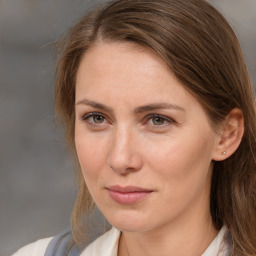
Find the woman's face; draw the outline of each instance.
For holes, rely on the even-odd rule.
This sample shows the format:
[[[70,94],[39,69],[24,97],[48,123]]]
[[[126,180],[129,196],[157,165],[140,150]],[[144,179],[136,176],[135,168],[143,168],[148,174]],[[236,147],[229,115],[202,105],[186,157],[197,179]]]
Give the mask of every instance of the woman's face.
[[[212,129],[207,118],[205,111],[196,99],[179,82],[161,59],[149,50],[131,43],[100,43],[91,49],[84,55],[78,70],[76,88],[76,104],[75,139],[76,149],[86,184],[96,204],[111,224],[121,230],[132,231],[150,231],[168,225],[174,225],[188,220],[195,224],[198,219],[211,216],[209,203],[212,166],[211,162],[215,153],[219,137]]]

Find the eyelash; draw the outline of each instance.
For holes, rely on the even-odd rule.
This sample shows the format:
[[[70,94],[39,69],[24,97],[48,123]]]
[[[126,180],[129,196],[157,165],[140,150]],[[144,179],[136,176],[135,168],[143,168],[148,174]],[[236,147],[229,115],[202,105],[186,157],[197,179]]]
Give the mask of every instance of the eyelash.
[[[90,118],[97,117],[97,116],[100,117],[104,118],[104,122],[106,120],[106,116],[101,113],[97,112],[91,112],[89,113],[84,115],[81,119],[84,121],[85,121],[90,125],[94,127],[98,127],[99,125],[96,123],[89,120]],[[99,123],[100,125],[102,124],[100,123]]]
[[[162,120],[165,123],[163,124],[158,124],[160,125],[152,124],[150,125],[155,128],[160,129],[174,123],[177,123],[174,120],[168,117],[162,115],[156,114],[151,114],[146,117],[146,122],[150,122],[148,121],[152,120],[152,123],[154,118],[158,118]]]
[[[104,114],[97,112],[91,112],[89,113],[84,115],[81,119],[93,127],[101,127],[104,122],[107,118]],[[176,123],[174,120],[168,117],[162,115],[156,114],[151,114],[147,116],[146,116],[143,122],[143,124],[148,123],[151,119],[153,123],[153,119],[155,118],[159,118],[165,123],[157,125],[152,123],[151,122],[150,126],[156,129],[159,129],[164,128],[170,125],[171,124]],[[88,120],[95,117],[99,117],[103,118],[103,122],[101,123],[96,123],[93,121]]]

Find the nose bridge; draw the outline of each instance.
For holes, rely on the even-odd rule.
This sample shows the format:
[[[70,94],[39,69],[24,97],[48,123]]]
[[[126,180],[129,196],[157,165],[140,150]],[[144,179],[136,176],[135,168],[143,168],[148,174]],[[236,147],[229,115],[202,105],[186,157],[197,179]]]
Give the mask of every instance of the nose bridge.
[[[140,169],[142,164],[142,160],[137,147],[136,146],[137,139],[138,135],[132,128],[127,125],[120,125],[114,129],[109,153],[108,158],[108,164],[112,170],[121,174],[125,174],[131,171],[136,171]]]

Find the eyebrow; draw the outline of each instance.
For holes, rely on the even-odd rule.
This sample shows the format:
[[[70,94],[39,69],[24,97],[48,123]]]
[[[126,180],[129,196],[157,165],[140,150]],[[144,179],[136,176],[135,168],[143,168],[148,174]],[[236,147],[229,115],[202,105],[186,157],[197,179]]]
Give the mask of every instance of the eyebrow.
[[[148,112],[156,110],[172,109],[173,110],[184,111],[185,113],[185,109],[175,104],[165,103],[152,103],[154,104],[150,104],[142,106],[135,108],[134,113],[137,114]],[[86,105],[105,111],[113,113],[114,112],[113,109],[103,104],[85,99],[82,100],[77,102],[76,105]]]
[[[135,109],[135,113],[137,114],[141,113],[146,112],[157,110],[171,109],[175,110],[184,111],[185,113],[185,109],[175,104],[165,103],[153,103],[155,104],[151,104],[143,106],[138,107]]]
[[[114,112],[112,108],[106,106],[106,105],[96,102],[85,99],[82,100],[77,102],[76,105],[87,105],[92,107],[95,108],[106,111],[110,112]]]

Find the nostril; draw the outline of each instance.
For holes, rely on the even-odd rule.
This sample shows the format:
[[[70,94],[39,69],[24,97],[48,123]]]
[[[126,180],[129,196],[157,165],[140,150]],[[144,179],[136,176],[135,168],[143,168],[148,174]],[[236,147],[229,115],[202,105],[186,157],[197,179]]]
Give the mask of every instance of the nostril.
[[[112,171],[113,170],[115,172],[124,175],[122,174],[127,174],[127,173],[139,171],[142,167],[142,161],[141,157],[137,154],[134,153],[133,155],[127,156],[113,157],[113,155],[109,158],[108,165]]]

